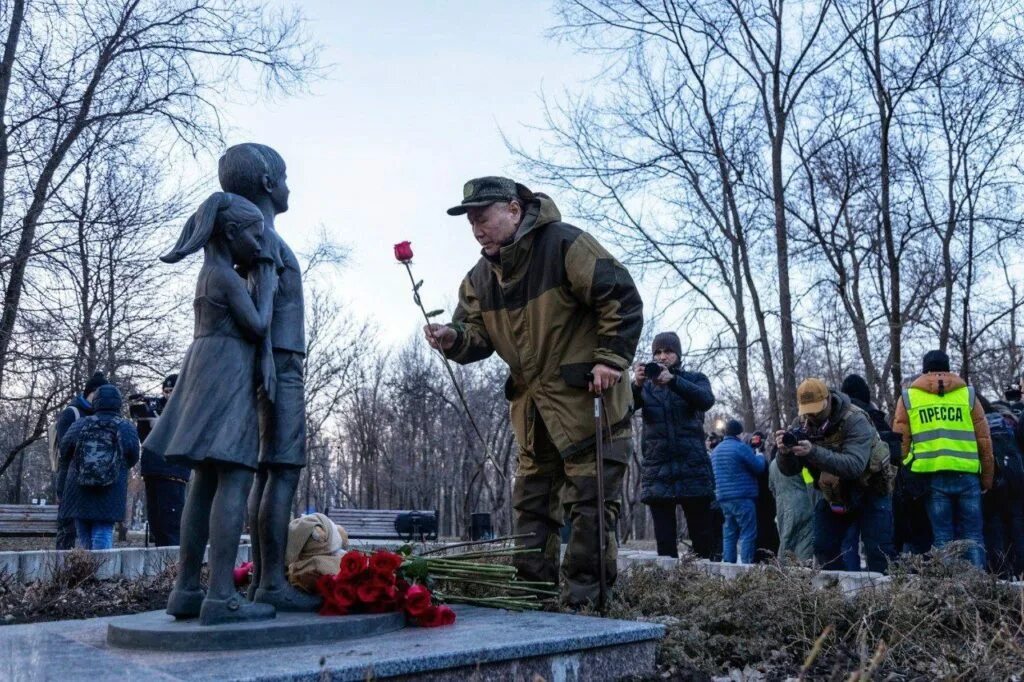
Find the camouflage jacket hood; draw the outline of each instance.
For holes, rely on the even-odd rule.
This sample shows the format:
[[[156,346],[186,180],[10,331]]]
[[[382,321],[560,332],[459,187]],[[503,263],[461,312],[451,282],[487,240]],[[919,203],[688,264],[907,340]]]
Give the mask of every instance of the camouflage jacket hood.
[[[596,362],[625,371],[632,362],[643,324],[642,300],[629,273],[589,234],[562,221],[556,204],[546,195],[540,194],[529,204],[513,242],[501,248],[496,257],[482,257],[463,280],[452,325],[457,331],[457,342],[446,354],[458,363],[478,362],[496,352],[509,366],[506,395],[510,401],[511,420],[520,447],[532,448],[534,419],[538,416],[544,421],[553,442],[565,458],[594,445],[593,400],[587,389],[587,376]],[[604,395],[608,417],[617,435],[628,433],[632,394],[626,378]]]

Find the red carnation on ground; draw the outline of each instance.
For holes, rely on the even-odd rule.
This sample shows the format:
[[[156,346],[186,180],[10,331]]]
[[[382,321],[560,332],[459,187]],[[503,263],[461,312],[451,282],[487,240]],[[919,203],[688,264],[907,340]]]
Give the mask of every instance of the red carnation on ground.
[[[394,253],[397,260],[402,263],[407,263],[413,259],[413,252],[411,246],[411,242],[407,241],[403,241],[394,245]]]

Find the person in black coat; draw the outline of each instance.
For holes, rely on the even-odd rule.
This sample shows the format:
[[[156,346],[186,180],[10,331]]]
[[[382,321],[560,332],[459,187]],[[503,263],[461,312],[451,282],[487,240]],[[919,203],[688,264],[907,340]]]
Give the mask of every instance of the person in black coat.
[[[990,402],[979,394],[975,397],[982,405],[989,426],[995,466],[995,473],[992,487],[982,498],[983,528],[987,562],[989,571],[1005,579],[1016,580],[1024,573],[1024,465],[1017,439],[1019,424],[1011,406],[1002,401]]]
[[[75,397],[62,411],[58,417],[55,427],[55,433],[57,448],[57,463],[56,479],[54,484],[55,496],[58,506],[58,529],[56,539],[56,549],[61,550],[73,549],[76,541],[75,522],[66,512],[67,508],[63,503],[63,490],[67,476],[67,464],[63,462],[59,456],[59,444],[73,423],[79,419],[93,414],[94,410],[90,401],[99,387],[108,383],[102,372],[95,372],[86,383],[81,394]]]
[[[768,465],[758,476],[758,484],[759,490],[756,502],[757,526],[757,532],[755,562],[762,563],[774,560],[778,553],[780,545],[780,539],[776,519],[777,511],[775,499],[770,490]],[[766,452],[767,436],[762,432],[756,431],[747,438],[747,444],[756,452],[765,457],[766,464],[770,465],[774,454]]]
[[[858,374],[851,374],[844,379],[840,391],[848,396],[852,404],[867,413],[880,438],[889,447],[890,465],[900,466],[902,453],[901,447],[902,437],[893,431],[885,414],[871,403],[870,389],[865,379]],[[860,543],[863,531],[862,520],[851,525],[843,543],[843,555],[844,571],[861,571]],[[900,512],[896,511],[898,499],[894,489],[892,504],[893,509],[890,519],[886,522],[893,526],[892,534],[894,538],[890,553],[898,552],[896,518]],[[922,531],[918,527],[920,516],[913,531],[907,531],[907,535],[913,534],[921,535]],[[927,521],[926,512],[922,509],[923,519]],[[931,540],[929,530],[928,535],[929,545]]]
[[[633,392],[635,409],[642,410],[643,422],[642,501],[650,507],[655,530],[658,553],[663,556],[678,556],[677,541],[676,506],[682,506],[694,552],[702,558],[720,560],[722,544],[722,518],[715,503],[715,487],[711,463],[704,441],[704,414],[716,402],[706,375],[681,369],[681,342],[673,331],[657,334],[653,345],[653,357],[660,366],[659,376],[647,376],[643,363],[636,365]]]
[[[77,420],[66,432],[60,443],[61,462],[67,467],[67,476],[64,484],[62,504],[67,506],[66,514],[75,521],[78,546],[84,549],[108,549],[112,548],[114,523],[124,518],[127,501],[127,482],[129,469],[139,460],[140,446],[135,426],[128,420],[121,417],[122,398],[116,386],[106,384],[96,389],[92,403],[95,411],[94,415]],[[82,459],[78,450],[80,440],[93,421],[111,423],[116,430],[121,456],[116,463],[116,474],[112,483],[104,486],[89,486],[80,482]]]
[[[180,523],[185,501],[186,487],[192,470],[188,467],[178,464],[172,464],[156,453],[143,449],[140,470],[145,485],[147,514],[150,536],[156,546],[178,546],[180,539]],[[162,412],[173,391],[177,378],[176,373],[165,377],[162,387],[162,395],[155,407],[155,413],[144,419],[137,420],[140,440],[144,442],[156,420]]]

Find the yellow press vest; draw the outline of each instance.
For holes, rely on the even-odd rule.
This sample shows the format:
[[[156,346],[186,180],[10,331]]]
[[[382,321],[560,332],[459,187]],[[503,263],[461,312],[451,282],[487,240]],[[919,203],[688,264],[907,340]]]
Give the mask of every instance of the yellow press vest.
[[[916,388],[907,389],[903,393],[903,401],[908,414],[908,421],[911,434],[911,449],[904,462],[914,473],[930,473],[943,471],[973,473],[980,472],[980,463],[972,416],[975,397],[973,388],[965,386],[948,392],[941,396]]]
[[[814,481],[813,476],[807,467],[803,467],[801,473],[804,483],[808,485],[813,485]]]

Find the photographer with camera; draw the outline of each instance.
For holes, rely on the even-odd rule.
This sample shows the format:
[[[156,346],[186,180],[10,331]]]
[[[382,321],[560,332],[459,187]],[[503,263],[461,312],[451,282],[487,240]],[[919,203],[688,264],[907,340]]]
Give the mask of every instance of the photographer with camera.
[[[821,379],[806,379],[798,388],[799,419],[791,430],[775,432],[779,471],[788,476],[801,476],[805,467],[823,496],[816,503],[814,513],[814,555],[821,568],[828,570],[844,570],[842,551],[843,539],[854,524],[860,525],[868,567],[870,571],[885,572],[890,558],[894,555],[889,448],[880,438],[867,413],[855,406],[845,394],[830,390]]]
[[[653,345],[654,362],[635,365],[634,370],[633,397],[635,408],[642,411],[643,421],[642,453],[642,501],[650,507],[654,524],[658,555],[678,557],[677,540],[676,506],[682,506],[694,552],[701,557],[718,561],[722,550],[722,518],[715,502],[715,485],[710,457],[704,443],[704,413],[714,405],[715,399],[708,378],[700,373],[681,370],[681,342],[673,331],[656,335]]]
[[[156,546],[179,546],[180,521],[185,499],[186,487],[191,471],[187,466],[169,464],[159,455],[144,449],[141,458],[141,474],[145,483],[148,522],[150,535]],[[144,441],[165,407],[177,381],[177,374],[170,374],[163,380],[161,398],[134,395],[130,397],[130,412],[137,425],[140,440]]]

